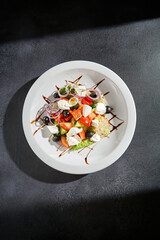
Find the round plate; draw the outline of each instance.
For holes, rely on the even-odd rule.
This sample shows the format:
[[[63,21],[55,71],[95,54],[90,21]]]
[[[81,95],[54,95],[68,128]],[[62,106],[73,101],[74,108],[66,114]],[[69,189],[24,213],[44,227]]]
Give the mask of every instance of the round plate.
[[[127,86],[119,76],[111,70],[106,67],[96,63],[87,61],[70,61],[58,65],[50,69],[40,76],[32,86],[27,95],[24,104],[22,117],[24,133],[31,148],[38,157],[49,166],[63,172],[75,174],[84,174],[94,172],[106,168],[117,160],[125,151],[128,147],[132,139],[135,130],[136,122],[136,110],[133,98]],[[33,137],[33,132],[38,128],[33,124],[29,123],[34,119],[37,112],[45,103],[42,95],[47,97],[51,95],[52,92],[56,90],[55,85],[60,87],[64,86],[65,80],[69,80],[73,81],[81,75],[83,75],[79,83],[85,84],[88,89],[104,78],[106,79],[96,88],[103,93],[110,91],[105,97],[105,98],[109,106],[113,107],[114,113],[125,122],[109,135],[109,138],[105,138],[96,144],[93,150],[86,148],[82,152],[74,151],[70,151],[62,156],[58,157],[62,151],[57,149],[58,144],[48,142],[49,132],[46,126],[41,130],[39,130]],[[114,117],[111,123],[117,125],[122,121]],[[89,164],[86,164],[85,159],[86,155],[90,151],[87,160]],[[107,115],[108,120],[113,116]]]

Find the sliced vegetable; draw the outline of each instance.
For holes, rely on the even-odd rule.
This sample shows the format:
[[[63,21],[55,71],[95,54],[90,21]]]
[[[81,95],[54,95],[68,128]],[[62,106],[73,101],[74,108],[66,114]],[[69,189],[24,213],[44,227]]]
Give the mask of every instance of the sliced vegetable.
[[[73,127],[73,126],[71,122],[61,122],[60,125],[61,127],[68,131],[71,130],[69,129]]]
[[[82,113],[80,109],[75,109],[77,110],[71,111],[70,112],[76,121],[80,119],[82,115]]]
[[[84,97],[81,102],[86,105],[92,105],[93,103],[93,101],[88,97]]]
[[[69,108],[72,110],[78,109],[79,107],[79,103],[77,103],[77,104]]]
[[[65,146],[67,148],[69,148],[69,145],[67,141],[66,136],[61,136],[61,141],[64,147]]]
[[[93,142],[88,139],[83,139],[85,140],[82,140],[79,144],[72,147],[73,152],[74,151],[91,145],[95,142]]]
[[[92,121],[96,116],[97,115],[93,112],[91,112],[88,116]]]
[[[83,140],[86,138],[84,129],[83,131],[79,133],[80,138]]]
[[[83,111],[83,105],[81,105],[77,108],[82,111]]]
[[[71,122],[74,127],[75,122],[76,122],[74,118],[72,116],[71,121]]]
[[[64,97],[60,97],[61,100],[64,100],[69,101],[69,99]]]
[[[84,124],[84,125],[89,127],[91,124],[91,119],[88,117],[86,117],[82,116],[79,121]]]
[[[56,116],[55,121],[59,123],[63,118],[63,114],[61,113],[57,118]]]
[[[78,102],[78,98],[77,97],[73,97],[69,99],[69,103],[71,106],[75,106]]]
[[[60,136],[61,135],[63,135],[67,133],[67,130],[66,130],[59,125]]]
[[[64,88],[59,89],[58,93],[60,97],[66,97],[68,95],[69,91],[67,88],[63,87]]]
[[[83,128],[85,125],[79,121],[76,121],[74,126],[79,128]]]
[[[59,112],[58,104],[57,104],[56,100],[50,103],[45,105],[45,109],[46,111],[49,115],[54,114],[58,114]]]
[[[70,120],[72,117],[71,113],[68,117],[64,117],[64,119],[66,122],[70,121]]]

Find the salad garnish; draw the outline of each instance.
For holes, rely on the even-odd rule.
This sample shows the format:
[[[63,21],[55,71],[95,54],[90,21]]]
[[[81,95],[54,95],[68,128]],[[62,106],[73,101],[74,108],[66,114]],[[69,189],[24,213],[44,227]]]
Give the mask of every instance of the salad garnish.
[[[107,105],[104,96],[110,93],[109,91],[105,93],[101,93],[96,89],[105,79],[105,78],[100,81],[92,87],[88,88],[83,84],[78,83],[82,77],[82,75],[73,81],[65,80],[66,84],[62,87],[55,86],[57,90],[52,93],[50,97],[45,97],[43,94],[42,96],[46,103],[42,108],[37,111],[36,118],[30,123],[40,123],[33,135],[35,135],[37,131],[45,127],[50,131],[49,142],[53,141],[54,142],[60,143],[59,147],[57,148],[57,152],[62,146],[66,149],[58,156],[60,157],[69,151],[77,151],[79,153],[88,148],[89,150],[85,158],[86,164],[89,164],[87,160],[88,156],[97,144],[100,141],[104,138],[109,136],[109,134],[122,125],[125,122],[112,112],[114,112],[112,107]],[[115,126],[111,121],[115,118],[121,122]],[[107,118],[107,114],[112,117],[109,119]]]

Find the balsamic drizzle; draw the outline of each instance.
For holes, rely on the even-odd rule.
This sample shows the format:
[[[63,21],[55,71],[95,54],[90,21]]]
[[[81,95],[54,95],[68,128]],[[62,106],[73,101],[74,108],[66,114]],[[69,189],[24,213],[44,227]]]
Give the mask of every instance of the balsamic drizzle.
[[[81,76],[74,80],[75,81],[69,81],[71,80],[67,81],[69,80],[66,81],[69,82],[73,84],[77,84],[82,77],[84,75],[81,75]]]
[[[43,128],[46,124],[43,124],[37,129],[36,130],[33,134],[33,137],[37,131]]]
[[[88,161],[87,160],[89,159],[87,159],[90,153],[94,148],[96,145],[96,144],[91,148],[90,149],[85,158],[85,163],[89,165]]]
[[[60,157],[71,150],[73,148],[71,147],[66,149],[58,156]]]
[[[110,93],[108,90],[107,92],[102,95],[104,96]]]
[[[114,131],[116,129],[117,130],[119,126],[121,126],[124,122],[124,120],[123,120],[118,117],[116,116],[118,115],[116,115],[111,112],[110,114],[113,116],[108,120],[109,124],[113,127],[111,131],[110,132],[110,133]],[[111,119],[112,121],[115,117],[116,118],[121,121],[120,123],[116,125],[116,126],[111,123]]]
[[[100,84],[105,80],[105,78],[101,80],[96,84],[91,87],[94,89],[96,89],[99,85]]]
[[[43,98],[48,104],[52,101],[46,97],[43,95],[42,96]]]
[[[44,110],[37,118],[30,122],[32,124],[38,121],[43,113],[46,111]],[[37,112],[37,114],[38,114],[38,113]]]

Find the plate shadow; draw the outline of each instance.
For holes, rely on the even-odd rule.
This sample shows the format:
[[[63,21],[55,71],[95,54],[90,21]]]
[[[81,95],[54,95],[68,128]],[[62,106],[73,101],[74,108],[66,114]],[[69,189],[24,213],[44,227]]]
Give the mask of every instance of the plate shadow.
[[[54,169],[53,169],[41,161],[34,153],[29,146],[26,139],[24,135],[22,124],[22,111],[25,98],[32,84],[36,81],[38,77],[31,80],[21,87],[15,94],[10,101],[7,108],[4,118],[3,126],[3,130],[4,140],[8,151],[11,158],[19,168],[25,173],[33,178],[43,182],[52,183],[65,183],[75,181],[85,176],[86,175],[79,175],[69,174],[63,173]]]

